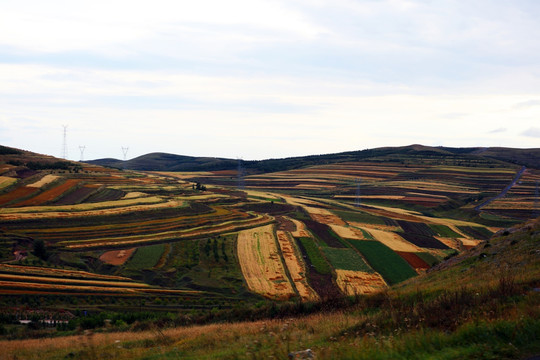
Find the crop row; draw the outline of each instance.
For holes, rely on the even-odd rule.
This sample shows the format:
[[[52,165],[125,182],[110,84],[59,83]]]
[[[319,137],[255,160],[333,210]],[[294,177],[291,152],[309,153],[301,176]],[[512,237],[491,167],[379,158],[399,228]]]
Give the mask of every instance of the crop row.
[[[31,198],[13,205],[12,206],[22,207],[29,206],[37,206],[51,202],[68,192],[79,184],[80,180],[73,179],[69,179],[64,182],[45,191]]]

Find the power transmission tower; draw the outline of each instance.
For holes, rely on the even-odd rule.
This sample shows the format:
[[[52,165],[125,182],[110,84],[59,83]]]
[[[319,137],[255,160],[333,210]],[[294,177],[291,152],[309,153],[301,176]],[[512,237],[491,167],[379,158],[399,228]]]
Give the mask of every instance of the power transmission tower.
[[[356,180],[356,192],[355,205],[356,207],[360,207],[360,193],[361,179],[359,176]]]
[[[239,157],[238,162],[237,176],[238,186],[237,184],[238,189],[243,190],[245,189],[244,176],[244,170],[241,157],[240,159]]]
[[[127,159],[127,155],[129,148],[130,147],[122,147],[123,157],[124,161],[128,160]]]
[[[63,127],[63,140],[62,153],[62,157],[63,159],[67,159],[68,155],[67,142],[67,131],[68,125],[62,125]]]
[[[84,159],[84,153],[86,146],[82,145],[84,146],[79,146],[80,152],[80,161],[82,162]]]

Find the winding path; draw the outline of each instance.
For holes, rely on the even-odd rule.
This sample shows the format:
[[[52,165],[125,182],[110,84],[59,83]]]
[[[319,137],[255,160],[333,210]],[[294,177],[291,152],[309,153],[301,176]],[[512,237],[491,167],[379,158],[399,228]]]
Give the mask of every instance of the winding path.
[[[493,201],[500,198],[504,197],[509,190],[513,187],[520,178],[525,171],[527,167],[523,166],[522,167],[516,174],[514,178],[511,183],[506,186],[498,195],[486,201],[479,205],[474,208],[476,211],[480,211],[481,209],[489,204]]]

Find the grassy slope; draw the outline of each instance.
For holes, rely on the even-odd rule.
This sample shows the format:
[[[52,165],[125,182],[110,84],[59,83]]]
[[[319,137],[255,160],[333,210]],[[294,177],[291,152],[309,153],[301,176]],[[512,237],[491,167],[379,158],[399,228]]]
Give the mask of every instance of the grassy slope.
[[[169,329],[153,328],[146,332],[88,335],[77,341],[78,337],[61,339],[0,342],[8,358],[16,353],[19,358],[34,359],[84,358],[95,359],[105,356],[121,359],[227,359],[286,358],[288,352],[310,348],[320,359],[514,359],[540,353],[540,295],[536,289],[540,286],[540,262],[538,258],[538,246],[540,239],[540,221],[523,226],[494,238],[485,245],[452,258],[427,275],[407,281],[385,293],[356,299],[353,303],[337,299],[332,302],[334,309],[340,307],[344,310],[316,313],[302,318],[231,324],[221,324]]]

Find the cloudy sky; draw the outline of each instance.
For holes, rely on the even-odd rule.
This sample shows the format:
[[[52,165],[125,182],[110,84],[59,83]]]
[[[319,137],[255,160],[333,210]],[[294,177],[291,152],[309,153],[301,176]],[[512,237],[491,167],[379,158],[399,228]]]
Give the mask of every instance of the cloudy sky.
[[[63,152],[63,125],[67,125],[67,147],[69,159],[80,160],[80,146],[85,146],[84,158],[122,157],[122,147],[129,147],[128,158],[152,152],[167,152],[185,155],[257,159],[338,152],[385,146],[411,145],[540,147],[540,0],[523,0],[227,0],[168,1],[108,0],[0,0],[0,144],[61,157]]]

